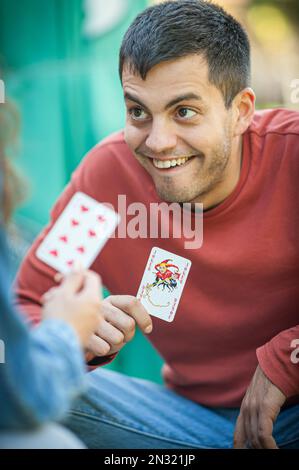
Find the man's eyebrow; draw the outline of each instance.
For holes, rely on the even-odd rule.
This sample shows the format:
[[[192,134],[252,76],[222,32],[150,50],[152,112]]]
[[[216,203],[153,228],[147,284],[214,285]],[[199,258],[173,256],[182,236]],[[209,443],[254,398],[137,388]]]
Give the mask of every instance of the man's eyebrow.
[[[202,98],[198,95],[192,92],[179,96],[170,101],[165,107],[165,111],[166,110],[177,104],[182,101],[195,100],[193,99],[197,100],[202,101]],[[136,97],[127,92],[124,95],[124,99],[127,100],[133,101],[137,103],[144,108],[147,109],[147,106],[140,100]]]

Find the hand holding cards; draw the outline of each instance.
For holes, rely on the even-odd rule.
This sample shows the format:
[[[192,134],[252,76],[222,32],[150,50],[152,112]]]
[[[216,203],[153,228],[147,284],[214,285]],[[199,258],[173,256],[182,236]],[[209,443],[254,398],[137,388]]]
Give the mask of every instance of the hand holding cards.
[[[120,221],[119,215],[107,207],[81,192],[77,192],[72,198],[47,235],[37,250],[36,257],[63,274],[71,272],[76,262],[79,262],[83,268],[89,268],[113,232]]]
[[[51,289],[43,295],[42,301],[43,305],[42,310],[42,317],[48,319],[58,319],[63,320],[72,326],[76,332],[83,348],[87,347],[90,341],[91,336],[96,333],[102,321],[101,311],[102,301],[102,286],[100,277],[96,273],[89,271],[79,271],[66,275],[63,279],[60,285]]]
[[[119,215],[107,207],[81,192],[77,192],[72,198],[51,229],[37,250],[36,256],[41,260],[61,273],[65,274],[72,271],[76,263],[80,263],[83,269],[88,269],[100,252],[120,221]],[[169,322],[173,321],[178,305],[189,271],[191,264],[189,260],[154,246],[151,252],[141,283],[137,296],[147,311],[152,315]]]
[[[159,248],[154,247],[151,251],[147,265],[138,291],[137,296],[148,312],[152,315],[169,322],[173,321],[186,280],[191,266],[191,262],[184,258]]]

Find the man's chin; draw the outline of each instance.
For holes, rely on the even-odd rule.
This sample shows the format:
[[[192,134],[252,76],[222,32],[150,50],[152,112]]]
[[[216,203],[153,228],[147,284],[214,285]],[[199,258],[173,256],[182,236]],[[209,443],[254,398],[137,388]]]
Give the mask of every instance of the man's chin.
[[[194,201],[194,199],[197,197],[180,190],[175,191],[168,191],[163,188],[157,187],[156,185],[156,190],[159,197],[163,202],[170,203],[180,203],[178,204],[186,203]]]

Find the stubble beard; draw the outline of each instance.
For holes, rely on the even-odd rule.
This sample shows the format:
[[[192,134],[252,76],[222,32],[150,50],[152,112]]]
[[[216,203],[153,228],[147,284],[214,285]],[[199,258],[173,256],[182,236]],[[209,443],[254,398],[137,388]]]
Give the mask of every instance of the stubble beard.
[[[201,157],[194,157],[203,159],[203,163],[201,167],[194,175],[187,183],[179,188],[174,187],[172,177],[165,177],[163,184],[156,185],[156,190],[159,197],[162,200],[170,203],[175,202],[180,203],[193,202],[197,201],[198,202],[224,180],[228,163],[231,155],[232,144],[228,135],[226,135],[223,144],[215,148],[211,157],[209,157],[210,162],[207,168],[204,168],[208,157],[204,155]]]

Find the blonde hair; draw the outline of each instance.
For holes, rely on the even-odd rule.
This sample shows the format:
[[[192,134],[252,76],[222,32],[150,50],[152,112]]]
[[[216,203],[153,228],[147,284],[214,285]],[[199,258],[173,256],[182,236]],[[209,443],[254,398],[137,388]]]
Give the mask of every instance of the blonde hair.
[[[20,117],[16,105],[10,101],[0,104],[0,206],[1,218],[6,225],[9,221],[15,207],[23,200],[26,191],[24,181],[21,177],[18,171],[14,166],[11,161],[13,150],[17,145],[20,127]]]

